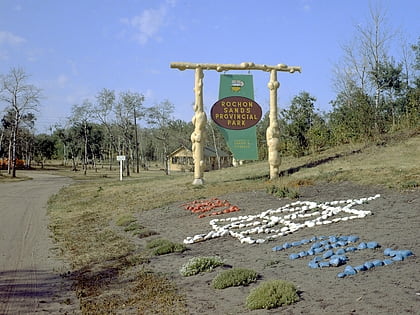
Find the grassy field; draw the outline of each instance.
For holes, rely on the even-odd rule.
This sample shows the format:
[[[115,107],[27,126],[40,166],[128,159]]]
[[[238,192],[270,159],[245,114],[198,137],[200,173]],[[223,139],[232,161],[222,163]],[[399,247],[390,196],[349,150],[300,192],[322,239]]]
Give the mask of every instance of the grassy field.
[[[71,276],[76,280],[77,290],[83,312],[87,314],[114,313],[122,303],[140,311],[147,308],[152,313],[187,313],[183,302],[184,298],[164,276],[151,273],[147,270],[148,252],[145,248],[136,248],[127,233],[123,233],[124,220],[129,220],[137,212],[163,207],[171,203],[218,196],[228,193],[257,190],[267,190],[277,187],[280,191],[286,187],[298,193],[300,185],[309,185],[324,181],[350,181],[367,185],[381,185],[398,190],[419,190],[420,182],[420,135],[397,141],[392,140],[378,144],[366,144],[349,145],[298,159],[289,157],[283,159],[281,169],[282,177],[272,181],[268,180],[268,162],[258,162],[246,164],[236,168],[231,168],[205,173],[205,186],[192,186],[193,173],[175,173],[168,176],[161,171],[143,171],[121,181],[117,170],[111,172],[102,168],[97,171],[89,170],[87,176],[72,173],[66,170],[53,171],[76,179],[74,184],[62,190],[49,201],[50,228],[63,256],[71,263],[72,271]],[[124,280],[124,290],[119,291],[114,288],[120,286]],[[107,294],[112,289],[113,294]]]

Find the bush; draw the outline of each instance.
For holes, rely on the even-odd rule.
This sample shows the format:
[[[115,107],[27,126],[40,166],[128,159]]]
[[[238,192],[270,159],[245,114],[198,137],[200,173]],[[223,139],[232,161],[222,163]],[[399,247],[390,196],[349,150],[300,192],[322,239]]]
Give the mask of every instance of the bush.
[[[259,286],[253,290],[252,290],[246,300],[246,307],[251,310],[260,309],[271,309],[283,305],[288,305],[293,303],[299,300],[296,287],[292,283],[282,280],[272,280],[270,281],[264,282]]]
[[[152,254],[156,256],[162,255],[175,252],[182,252],[186,250],[187,249],[184,244],[175,243],[165,239],[156,239],[147,243],[147,248],[152,249]]]
[[[216,267],[223,265],[223,262],[220,257],[214,256],[212,257],[195,257],[191,258],[188,262],[181,267],[180,271],[181,275],[186,276],[190,276],[195,275],[201,272],[204,272],[209,271],[215,268]]]
[[[129,215],[125,215],[121,216],[117,219],[116,224],[118,226],[126,227],[133,223],[137,221],[133,216]]]
[[[220,273],[217,277],[213,279],[212,284],[213,288],[218,289],[223,289],[228,287],[237,286],[245,286],[251,283],[256,281],[258,276],[257,272],[249,269],[239,268],[234,268]]]
[[[270,186],[272,187],[267,187],[266,192],[280,198],[286,198],[295,199],[299,197],[299,192],[293,189],[289,189],[288,187],[278,187],[274,185]]]

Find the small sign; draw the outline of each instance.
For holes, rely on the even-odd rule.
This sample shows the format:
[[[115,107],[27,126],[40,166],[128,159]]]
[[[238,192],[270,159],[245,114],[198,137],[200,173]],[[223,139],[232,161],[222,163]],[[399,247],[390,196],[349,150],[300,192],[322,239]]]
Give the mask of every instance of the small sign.
[[[126,156],[122,155],[121,156],[117,156],[117,161],[125,161],[126,160]]]
[[[262,110],[259,104],[258,104],[253,100],[249,98],[241,96],[228,96],[217,101],[211,108],[211,116],[214,122],[221,127],[233,130],[238,130],[247,129],[257,124],[260,120],[262,116]]]

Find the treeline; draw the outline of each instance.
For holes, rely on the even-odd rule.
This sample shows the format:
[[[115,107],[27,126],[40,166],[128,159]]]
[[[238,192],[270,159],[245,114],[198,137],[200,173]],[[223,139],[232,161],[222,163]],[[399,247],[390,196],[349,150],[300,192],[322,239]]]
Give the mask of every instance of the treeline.
[[[54,125],[50,134],[34,134],[37,107],[41,97],[41,91],[27,82],[28,77],[22,69],[12,69],[9,74],[0,76],[0,103],[5,108],[0,127],[0,158],[14,176],[17,159],[24,160],[28,168],[33,161],[41,164],[50,159],[62,160],[65,165],[71,165],[74,170],[81,168],[86,172],[90,164],[93,168],[99,163],[112,168],[116,155],[125,155],[127,159],[127,176],[133,171],[138,172],[155,164],[166,169],[167,155],[182,145],[191,148],[190,136],[194,128],[193,123],[173,119],[174,106],[168,99],[150,107],[144,107],[144,96],[140,93],[128,91],[117,94],[113,90],[105,89],[98,92],[95,98],[73,106],[71,115],[64,126]],[[316,109],[316,97],[305,91],[294,97],[287,109],[281,110],[278,117],[281,129],[281,150],[283,155],[301,156],[345,143],[375,140],[381,136],[401,130],[418,129],[420,124],[420,37],[417,44],[403,45],[398,58],[392,56],[389,49],[395,41],[393,33],[384,29],[384,19],[379,13],[371,12],[373,21],[365,26],[357,26],[354,42],[343,46],[343,58],[336,66],[334,84],[337,96],[331,102],[332,110],[325,114]],[[215,124],[209,120],[207,127],[206,145],[228,152],[225,142]],[[265,134],[269,121],[268,112],[257,126],[257,135],[260,159],[267,159],[267,150]]]

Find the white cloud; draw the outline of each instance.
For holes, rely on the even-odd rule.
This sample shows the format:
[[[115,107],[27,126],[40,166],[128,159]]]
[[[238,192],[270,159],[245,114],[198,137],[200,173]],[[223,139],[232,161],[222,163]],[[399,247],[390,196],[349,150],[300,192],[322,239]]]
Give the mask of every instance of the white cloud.
[[[145,10],[139,15],[133,17],[129,19],[123,19],[123,22],[128,24],[133,27],[136,31],[134,38],[142,45],[146,44],[151,38],[159,39],[158,35],[160,30],[164,24],[167,11],[165,6],[163,6],[158,9],[149,9]]]
[[[0,46],[1,44],[12,45],[18,45],[23,43],[26,41],[25,39],[10,32],[6,31],[0,31]]]
[[[69,79],[66,75],[62,74],[60,75],[59,75],[56,81],[57,81],[58,86],[62,88],[65,87],[65,86]]]

